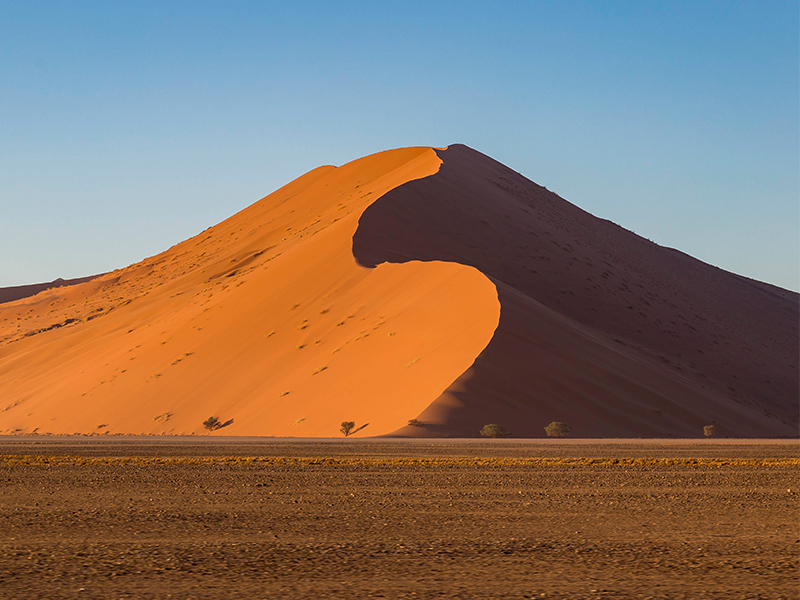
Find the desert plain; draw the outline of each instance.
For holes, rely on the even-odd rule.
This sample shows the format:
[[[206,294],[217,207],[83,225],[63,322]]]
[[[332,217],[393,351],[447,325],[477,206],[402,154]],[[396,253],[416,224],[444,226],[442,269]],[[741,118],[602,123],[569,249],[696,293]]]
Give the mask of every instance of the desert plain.
[[[798,598],[800,550],[798,452],[797,440],[479,440],[381,439],[367,440],[104,436],[100,437],[12,436],[0,440],[0,598],[717,598],[721,599]]]

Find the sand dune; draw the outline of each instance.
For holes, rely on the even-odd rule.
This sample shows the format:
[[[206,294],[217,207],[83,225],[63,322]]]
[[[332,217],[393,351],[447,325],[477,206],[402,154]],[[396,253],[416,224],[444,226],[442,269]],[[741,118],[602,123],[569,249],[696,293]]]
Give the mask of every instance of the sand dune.
[[[379,153],[344,165],[317,168],[225,221],[155,257],[77,285],[56,288],[0,305],[0,432],[206,434],[201,422],[212,414],[228,425],[212,435],[335,436],[342,420],[356,421],[359,435],[474,436],[484,423],[499,422],[520,436],[543,436],[543,426],[555,419],[569,422],[576,436],[694,436],[713,420],[727,436],[796,435],[798,418],[798,295],[728,273],[647,241],[607,221],[597,219],[491,159],[462,145],[446,149],[410,148]],[[404,426],[416,417],[424,427]]]

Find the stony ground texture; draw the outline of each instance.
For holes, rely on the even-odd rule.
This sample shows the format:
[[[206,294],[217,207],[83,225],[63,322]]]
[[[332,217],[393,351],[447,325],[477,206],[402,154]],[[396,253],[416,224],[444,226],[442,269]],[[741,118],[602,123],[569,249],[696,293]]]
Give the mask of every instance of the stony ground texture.
[[[798,442],[668,442],[446,441],[266,442],[262,440],[85,438],[0,439],[0,598],[777,598],[799,598]]]

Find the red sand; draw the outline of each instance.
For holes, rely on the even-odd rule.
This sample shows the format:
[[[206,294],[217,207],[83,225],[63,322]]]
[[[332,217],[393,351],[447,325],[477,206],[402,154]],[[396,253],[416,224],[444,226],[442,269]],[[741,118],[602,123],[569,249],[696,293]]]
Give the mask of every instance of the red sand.
[[[798,295],[714,268],[679,252],[653,244],[609,222],[594,217],[489,158],[463,145],[447,149],[413,148],[382,152],[342,166],[318,168],[223,222],[153,258],[76,286],[54,288],[0,307],[0,433],[205,433],[200,423],[212,414],[228,424],[219,435],[334,436],[342,420],[355,420],[360,435],[475,435],[483,424],[497,421],[519,436],[544,436],[543,426],[553,420],[567,421],[577,437],[702,435],[702,426],[716,420],[721,434],[749,437],[798,434]],[[413,417],[425,423],[424,427],[402,427]]]

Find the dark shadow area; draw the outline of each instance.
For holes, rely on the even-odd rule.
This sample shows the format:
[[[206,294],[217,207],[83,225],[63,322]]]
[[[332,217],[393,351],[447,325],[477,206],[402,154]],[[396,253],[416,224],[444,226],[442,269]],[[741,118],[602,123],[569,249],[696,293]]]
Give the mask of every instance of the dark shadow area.
[[[521,435],[545,436],[542,428],[553,419],[569,422],[575,436],[694,435],[710,422],[724,423],[731,435],[758,436],[796,435],[798,420],[798,294],[720,270],[673,249],[661,247],[609,221],[595,217],[490,158],[459,144],[438,153],[443,162],[437,174],[404,184],[383,196],[363,213],[353,240],[353,255],[362,266],[373,267],[383,262],[448,261],[476,267],[496,284],[501,307],[500,323],[492,341],[467,371],[419,418],[434,422],[426,427],[430,435],[475,435],[486,423],[499,423]],[[517,423],[522,416],[534,422]]]

